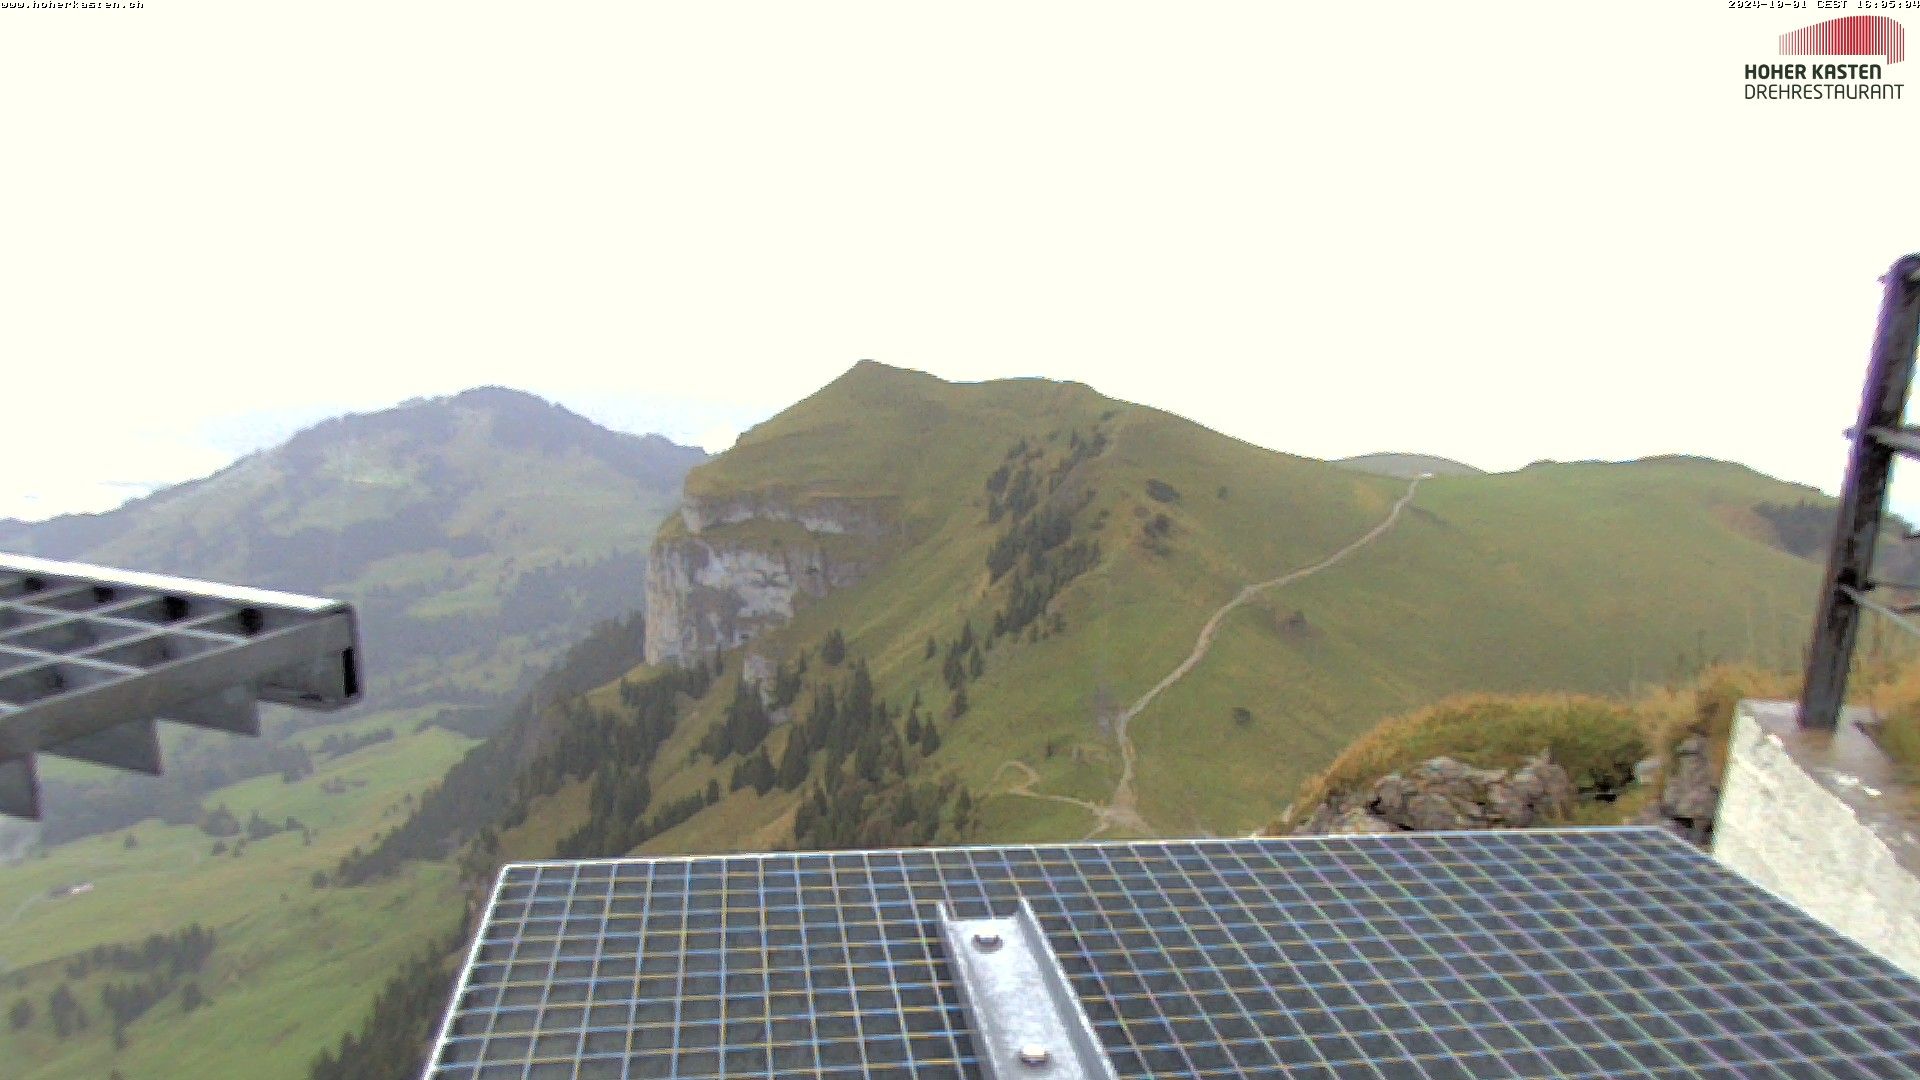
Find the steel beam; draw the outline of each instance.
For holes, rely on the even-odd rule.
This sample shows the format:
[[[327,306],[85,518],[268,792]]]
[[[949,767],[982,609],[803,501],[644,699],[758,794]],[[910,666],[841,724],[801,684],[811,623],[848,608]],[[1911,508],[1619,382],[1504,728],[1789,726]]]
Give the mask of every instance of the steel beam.
[[[1837,723],[1858,631],[1860,608],[1856,596],[1870,587],[1869,576],[1885,513],[1893,457],[1897,451],[1920,452],[1920,443],[1904,425],[1903,417],[1914,374],[1916,345],[1920,342],[1920,253],[1899,259],[1884,278],[1883,302],[1852,440],[1850,456],[1814,626],[1798,720],[1802,727],[1832,730]]]
[[[0,814],[37,817],[40,797],[32,757],[43,752],[147,774],[160,771],[159,719],[241,734],[259,734],[259,702],[326,711],[356,702],[361,695],[356,618],[351,606],[338,601],[0,553]]]
[[[161,772],[160,749],[157,724],[151,719],[137,719],[81,735],[64,742],[48,746],[45,752],[53,755],[156,776]]]
[[[991,1080],[1115,1080],[1116,1073],[1027,900],[1023,896],[1013,917],[960,920],[939,904],[937,914],[962,1004],[971,1022],[974,1045],[983,1074]]]

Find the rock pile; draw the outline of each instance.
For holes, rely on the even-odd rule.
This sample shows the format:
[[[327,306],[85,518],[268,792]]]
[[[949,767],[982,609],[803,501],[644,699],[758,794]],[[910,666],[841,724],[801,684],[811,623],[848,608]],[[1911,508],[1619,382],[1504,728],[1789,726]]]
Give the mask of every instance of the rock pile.
[[[1359,790],[1336,794],[1317,807],[1294,832],[1299,835],[1318,835],[1531,827],[1561,823],[1572,808],[1577,793],[1566,771],[1543,752],[1514,770],[1479,769],[1448,757],[1436,757],[1403,772],[1392,773]],[[1659,796],[1634,818],[1632,824],[1665,826],[1701,847],[1710,847],[1720,791],[1707,739],[1694,734],[1677,745],[1666,762],[1651,757],[1634,770],[1636,783],[1661,783]]]
[[[1335,795],[1313,811],[1297,832],[1304,835],[1531,827],[1562,820],[1572,809],[1575,789],[1565,769],[1551,761],[1545,751],[1513,770],[1480,769],[1447,757],[1436,757],[1407,770],[1386,775],[1362,790]]]

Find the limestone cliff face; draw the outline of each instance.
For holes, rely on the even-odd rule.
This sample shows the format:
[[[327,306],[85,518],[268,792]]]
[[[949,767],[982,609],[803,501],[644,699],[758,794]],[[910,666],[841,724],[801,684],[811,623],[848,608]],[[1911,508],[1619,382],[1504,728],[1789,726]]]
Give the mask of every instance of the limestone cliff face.
[[[752,521],[796,523],[811,534],[842,535],[882,536],[888,531],[887,508],[882,501],[824,497],[795,498],[765,493],[718,498],[689,498],[680,511],[681,520],[690,533],[700,534],[714,527]]]
[[[891,528],[886,506],[875,500],[800,498],[756,494],[723,498],[689,499],[676,522],[661,530],[649,558],[646,583],[647,623],[645,658],[648,663],[680,663],[690,657],[744,644],[765,630],[791,620],[797,603],[859,582],[886,557]]]

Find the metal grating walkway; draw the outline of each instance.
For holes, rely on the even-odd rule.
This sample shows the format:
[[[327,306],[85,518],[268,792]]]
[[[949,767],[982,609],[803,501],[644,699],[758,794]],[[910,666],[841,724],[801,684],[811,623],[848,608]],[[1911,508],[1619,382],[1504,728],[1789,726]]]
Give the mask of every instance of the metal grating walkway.
[[[0,813],[33,818],[40,812],[34,755],[43,752],[151,774],[160,771],[157,721],[162,719],[247,734],[258,734],[258,701],[312,709],[335,709],[359,699],[356,624],[351,606],[336,601],[0,553]]]
[[[987,1076],[942,938],[941,907],[957,919],[1007,918],[1029,904],[1118,1077],[1610,1078],[1861,1078],[1920,1074],[1920,983],[1659,829],[1588,829],[790,854],[509,865],[502,873],[426,1074],[431,1080],[572,1077],[872,1077],[884,1080]],[[1044,1066],[1016,1072],[1042,1080],[1055,1074]]]

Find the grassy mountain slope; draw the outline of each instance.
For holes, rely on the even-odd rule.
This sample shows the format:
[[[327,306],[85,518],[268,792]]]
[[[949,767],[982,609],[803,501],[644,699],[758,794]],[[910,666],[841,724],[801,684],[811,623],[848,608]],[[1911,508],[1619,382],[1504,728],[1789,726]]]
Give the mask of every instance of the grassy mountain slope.
[[[1317,562],[1375,526],[1408,484],[1253,447],[1160,411],[1105,399],[1085,387],[1024,380],[962,386],[865,363],[688,476],[688,496],[717,501],[775,493],[796,503],[830,497],[884,500],[895,509],[886,563],[859,584],[801,605],[793,621],[746,647],[769,661],[818,660],[820,644],[836,629],[897,715],[917,695],[942,737],[917,774],[949,774],[982,799],[971,836],[996,840],[1079,838],[1099,822],[1089,807],[1110,798],[1122,769],[1112,720],[1186,657],[1207,618],[1245,585]],[[1817,570],[1765,538],[1751,505],[1802,500],[1810,493],[1726,463],[1670,458],[1615,464],[1539,465],[1513,474],[1434,477],[1381,540],[1323,573],[1258,598],[1226,618],[1207,657],[1134,720],[1139,813],[1157,834],[1246,833],[1273,818],[1302,781],[1381,717],[1468,690],[1613,692],[1715,659],[1776,659],[1797,647]],[[725,692],[697,701],[649,766],[654,807],[692,797],[717,780],[722,799],[641,845],[648,851],[737,849],[792,842],[792,817],[810,790],[726,791],[739,756],[716,762],[698,746],[729,706]],[[987,558],[1014,518],[991,521],[995,469],[1024,461],[1057,483],[1028,518],[1056,510],[1070,519],[1073,539],[1098,543],[1098,559],[1052,595],[1042,617],[1011,636],[990,634],[1018,571],[994,579]],[[942,659],[968,622],[981,642],[981,674],[963,679],[968,709],[955,719]],[[579,790],[537,804],[528,827],[559,835],[590,813]],[[712,541],[752,545],[761,522],[707,527]],[[776,762],[794,729],[781,725],[765,741]],[[819,694],[813,677],[793,707],[802,716]],[[617,714],[611,686],[590,699]],[[735,654],[720,681],[742,670]]]
[[[353,851],[366,849],[412,813],[420,796],[510,711],[511,696],[603,619],[640,606],[646,547],[700,451],[604,430],[569,412],[520,392],[487,389],[326,422],[215,475],[100,514],[0,526],[0,548],[345,597],[359,605],[371,681],[364,706],[324,717],[270,710],[261,740],[176,730],[167,732],[167,775],[144,779],[46,758],[49,849],[0,872],[0,1009],[27,1000],[36,1019],[19,1031],[0,1025],[0,1057],[25,1064],[22,1076],[230,1077],[303,1076],[315,1054],[356,1024],[399,959],[456,927],[468,900],[454,864],[416,860],[377,882],[349,890],[322,884]],[[214,932],[217,944],[193,982],[207,1003],[186,1011],[181,984],[125,1027],[125,1047],[116,1049],[100,995],[106,983],[148,977],[146,972],[70,974],[73,954],[177,931],[197,921]],[[49,998],[64,985],[91,1017],[87,1030],[59,1038],[49,1014]],[[294,817],[301,827],[258,838],[220,834],[219,808],[244,827],[256,811],[275,827]],[[575,662],[596,684],[632,663],[637,646],[616,663],[582,651]],[[53,889],[86,881],[92,890],[55,897]]]
[[[1722,658],[1789,663],[1805,636],[1816,579],[1814,566],[1723,523],[1758,498],[1778,497],[1783,486],[1739,466],[1695,460],[1657,459],[1622,464],[1541,466],[1510,475],[1428,480],[1402,525],[1331,573],[1308,580],[1237,617],[1217,660],[1241,674],[1240,685],[1199,677],[1176,687],[1142,720],[1143,798],[1193,827],[1238,831],[1259,822],[1242,815],[1271,810],[1197,781],[1220,755],[1194,751],[1239,736],[1226,716],[1235,703],[1254,712],[1252,744],[1227,758],[1247,784],[1278,777],[1265,798],[1279,802],[1313,759],[1323,762],[1377,718],[1467,690],[1617,692]],[[1304,621],[1290,633],[1285,620]]]
[[[1714,664],[1691,674],[1608,696],[1479,694],[1461,696],[1381,721],[1301,786],[1288,813],[1267,830],[1280,835],[1308,828],[1312,812],[1331,797],[1356,794],[1386,775],[1444,755],[1480,768],[1517,768],[1543,749],[1574,778],[1577,794],[1569,825],[1629,824],[1660,797],[1661,780],[1641,784],[1632,777],[1649,758],[1671,769],[1676,747],[1689,736],[1701,736],[1715,784],[1725,770],[1736,707],[1742,699],[1795,701],[1801,692],[1801,673],[1784,666]],[[1867,625],[1850,671],[1847,701],[1884,717],[1880,741],[1900,769],[1919,765],[1912,753],[1920,705],[1920,643],[1882,621]]]

